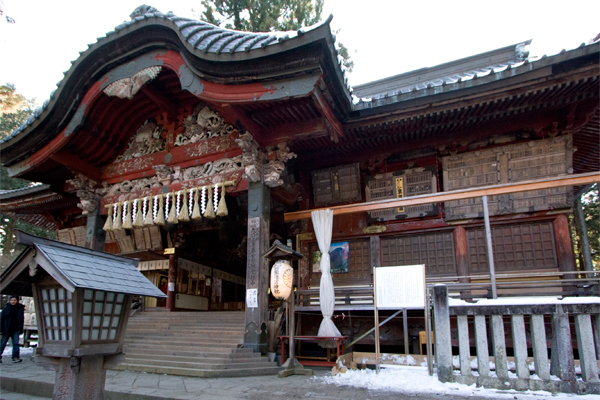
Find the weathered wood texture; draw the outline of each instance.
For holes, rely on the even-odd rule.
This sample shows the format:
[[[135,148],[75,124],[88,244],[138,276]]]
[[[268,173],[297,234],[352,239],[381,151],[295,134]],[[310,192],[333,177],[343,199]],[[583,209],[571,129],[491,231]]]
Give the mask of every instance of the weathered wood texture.
[[[444,192],[428,195],[416,196],[412,198],[398,199],[393,199],[357,204],[351,204],[328,207],[333,210],[334,216],[353,213],[366,212],[394,207],[404,207],[413,205],[426,204],[473,198],[480,197],[484,195],[490,196],[544,189],[558,188],[566,186],[577,186],[595,183],[600,181],[600,172],[596,171],[595,172],[544,179],[526,182],[514,183],[502,185],[494,185],[478,188]],[[312,210],[285,213],[284,221],[290,221],[310,218]]]

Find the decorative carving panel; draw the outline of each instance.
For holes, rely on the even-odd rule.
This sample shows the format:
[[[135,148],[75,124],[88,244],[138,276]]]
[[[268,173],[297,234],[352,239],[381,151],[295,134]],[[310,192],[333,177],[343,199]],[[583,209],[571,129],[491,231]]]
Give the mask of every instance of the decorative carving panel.
[[[416,168],[365,177],[365,193],[367,202],[387,199],[400,198],[428,194],[437,192],[437,173],[435,165],[423,168]],[[439,203],[431,204],[392,208],[369,212],[369,222],[380,222],[401,219],[437,215],[439,212]]]
[[[482,150],[443,158],[444,190],[449,191],[491,185],[525,181],[563,175],[572,173],[572,136],[562,136],[558,137]],[[570,207],[572,203],[572,189],[566,188],[545,189],[497,196],[488,196],[489,215],[493,215]],[[445,202],[446,220],[452,220],[479,217],[483,215],[482,201],[479,198]]]

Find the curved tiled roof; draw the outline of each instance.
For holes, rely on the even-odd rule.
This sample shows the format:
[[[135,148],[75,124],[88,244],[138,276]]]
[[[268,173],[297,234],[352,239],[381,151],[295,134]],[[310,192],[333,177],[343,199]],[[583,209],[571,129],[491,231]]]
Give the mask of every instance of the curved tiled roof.
[[[116,35],[128,33],[130,28],[145,23],[153,23],[170,27],[176,31],[182,41],[190,51],[204,58],[209,58],[216,61],[232,61],[232,56],[236,56],[235,61],[265,56],[264,52],[259,51],[271,48],[277,53],[280,44],[301,36],[331,22],[333,15],[314,25],[294,31],[278,32],[245,32],[232,30],[219,27],[206,22],[177,16],[171,12],[164,14],[154,8],[146,6],[139,6],[131,15],[132,19],[117,26],[113,31],[107,32],[105,36],[97,38],[96,42],[88,45],[88,50],[79,53],[82,56],[111,39]],[[0,140],[0,144],[7,142],[16,136],[30,125],[47,109],[57,90],[54,90],[42,106],[35,110],[25,122],[11,133]],[[338,60],[338,67],[343,70],[343,64]],[[74,68],[73,67],[64,73],[65,77]],[[64,79],[56,83],[59,89]],[[70,63],[75,64],[77,59]]]

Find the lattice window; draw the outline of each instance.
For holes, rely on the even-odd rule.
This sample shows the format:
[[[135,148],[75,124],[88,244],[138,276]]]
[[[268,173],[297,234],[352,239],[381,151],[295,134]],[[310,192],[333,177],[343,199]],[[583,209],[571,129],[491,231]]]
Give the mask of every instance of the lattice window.
[[[494,262],[496,272],[518,271],[541,269],[554,269],[558,267],[556,256],[552,225],[549,221],[538,223],[497,227],[492,227],[492,240],[494,251]],[[467,229],[467,242],[470,265],[470,273],[489,273],[487,258],[485,231],[483,228]]]
[[[125,299],[125,295],[121,293],[115,293],[102,291],[86,290],[84,292],[84,298],[82,328],[82,341],[114,341],[117,336],[117,331]]]
[[[451,232],[439,232],[429,234],[392,237],[381,238],[381,246],[382,266],[392,266],[425,264],[426,268],[427,274],[450,275],[456,275],[453,238]]]
[[[59,286],[60,287],[42,288],[40,291],[42,302],[41,306],[44,312],[44,323],[45,337],[47,341],[72,340],[73,312],[73,302],[72,293]]]

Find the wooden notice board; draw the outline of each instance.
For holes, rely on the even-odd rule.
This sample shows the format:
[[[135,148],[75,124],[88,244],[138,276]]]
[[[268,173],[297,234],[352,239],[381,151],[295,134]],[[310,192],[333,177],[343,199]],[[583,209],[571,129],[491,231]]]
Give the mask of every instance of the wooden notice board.
[[[425,309],[425,265],[409,265],[403,266],[379,267],[375,268],[375,283],[377,300],[376,303],[378,309]]]
[[[405,354],[409,355],[408,336],[407,309],[424,309],[427,339],[427,347],[429,374],[433,375],[433,367],[431,355],[431,329],[429,322],[426,287],[425,264],[417,265],[378,267],[374,267],[374,305],[376,370],[379,374],[380,345],[379,340],[379,319],[378,310],[403,310],[403,325]]]

